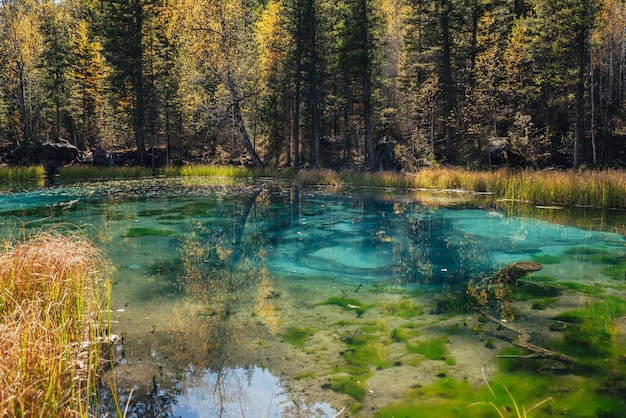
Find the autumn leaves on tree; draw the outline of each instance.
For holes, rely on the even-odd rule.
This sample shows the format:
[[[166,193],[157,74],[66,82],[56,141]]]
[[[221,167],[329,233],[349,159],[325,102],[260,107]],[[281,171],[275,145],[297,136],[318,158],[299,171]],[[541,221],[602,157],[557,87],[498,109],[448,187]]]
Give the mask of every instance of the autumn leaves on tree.
[[[5,149],[15,148],[27,155],[33,140],[65,138],[82,149],[122,147],[136,148],[139,164],[166,164],[187,159],[256,165],[385,168],[376,145],[384,139],[392,144],[396,167],[412,170],[423,164],[450,163],[474,166],[497,164],[577,166],[613,162],[624,152],[626,80],[626,6],[624,0],[199,0],[1,0],[0,11],[0,144]]]

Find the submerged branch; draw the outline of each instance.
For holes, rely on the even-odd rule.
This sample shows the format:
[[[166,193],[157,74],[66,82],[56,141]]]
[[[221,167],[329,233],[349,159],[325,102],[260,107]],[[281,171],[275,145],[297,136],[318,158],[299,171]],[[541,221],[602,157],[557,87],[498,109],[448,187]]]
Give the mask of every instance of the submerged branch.
[[[534,344],[530,343],[531,337],[527,332],[511,325],[511,324],[498,319],[479,309],[477,312],[489,320],[495,323],[503,328],[515,333],[517,335],[517,339],[510,341],[515,346],[534,353],[526,356],[518,355],[500,355],[497,357],[506,358],[546,358],[560,361],[571,365],[575,364],[576,360],[573,357],[538,346]]]

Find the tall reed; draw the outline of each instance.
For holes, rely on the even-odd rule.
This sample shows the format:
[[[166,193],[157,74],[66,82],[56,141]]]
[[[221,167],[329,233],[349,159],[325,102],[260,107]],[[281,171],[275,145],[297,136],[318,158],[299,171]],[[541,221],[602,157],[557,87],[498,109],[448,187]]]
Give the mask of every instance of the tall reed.
[[[23,180],[32,180],[43,179],[45,174],[44,171],[43,166],[30,166],[26,167],[17,166],[13,167],[0,167],[0,180],[16,181]]]
[[[58,233],[43,233],[16,243],[6,243],[0,255],[0,363],[0,416],[33,416],[82,417],[93,416],[94,399],[103,364],[102,350],[109,323],[108,304],[110,295],[107,282],[101,278],[105,264],[98,250],[87,240],[80,235],[64,236]]]

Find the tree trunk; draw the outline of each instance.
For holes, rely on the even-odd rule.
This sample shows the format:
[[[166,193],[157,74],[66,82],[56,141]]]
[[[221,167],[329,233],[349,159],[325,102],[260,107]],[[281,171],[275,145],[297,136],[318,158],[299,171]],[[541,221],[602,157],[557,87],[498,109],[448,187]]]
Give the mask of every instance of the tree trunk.
[[[370,43],[368,27],[367,4],[367,0],[361,0],[361,37],[363,42],[364,52],[364,61],[365,67],[363,70],[363,91],[364,113],[365,136],[367,155],[368,167],[371,172],[377,170],[377,160],[374,149],[373,132],[371,118],[372,114],[371,91],[371,64]]]
[[[302,11],[298,4],[296,12],[297,14],[296,40],[295,61],[295,77],[294,81],[295,85],[294,100],[294,111],[293,122],[294,126],[293,135],[293,163],[295,167],[300,167],[299,143],[300,121],[301,92],[302,51],[303,45],[302,32]]]
[[[232,71],[229,64],[227,64],[227,85],[231,95],[234,117],[240,132],[246,149],[253,160],[254,166],[263,168],[264,164],[253,147],[245,125],[240,106],[240,102],[232,74]]]
[[[586,0],[584,0],[582,22],[578,30],[578,40],[577,44],[578,50],[578,73],[575,97],[576,119],[575,127],[574,150],[574,168],[579,168],[581,161],[581,147],[584,140],[585,126],[585,108],[584,97],[587,55],[586,51],[587,39],[587,11]]]
[[[319,168],[321,165],[321,150],[320,146],[321,134],[321,125],[319,109],[319,90],[318,62],[317,49],[317,24],[315,10],[314,0],[310,0],[311,2],[309,10],[311,14],[310,17],[311,20],[310,39],[312,43],[311,48],[311,83],[312,105],[312,126],[315,158],[314,165]]]
[[[145,146],[144,130],[145,120],[145,102],[144,91],[142,43],[143,41],[142,33],[143,25],[143,12],[141,0],[135,0],[135,48],[133,60],[134,60],[133,77],[133,86],[135,103],[133,115],[133,122],[135,138],[140,165],[144,165],[144,158],[146,153]]]
[[[442,31],[443,65],[444,100],[444,108],[445,144],[445,150],[446,158],[449,159],[452,157],[452,144],[454,133],[451,123],[451,119],[453,106],[453,91],[452,86],[451,63],[450,38],[449,29],[449,18],[450,8],[448,0],[441,0],[441,27]]]

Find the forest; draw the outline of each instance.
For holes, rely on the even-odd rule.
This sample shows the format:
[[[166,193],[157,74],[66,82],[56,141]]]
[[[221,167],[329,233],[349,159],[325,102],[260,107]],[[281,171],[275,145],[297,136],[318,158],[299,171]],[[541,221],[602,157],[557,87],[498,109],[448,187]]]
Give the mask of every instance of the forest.
[[[626,6],[625,0],[0,0],[0,162],[16,164],[36,163],[35,143],[64,140],[80,149],[83,160],[97,163],[97,155],[132,152],[134,164],[159,166],[198,162],[286,167],[313,167],[416,170],[421,166],[447,164],[479,169],[499,165],[534,167],[622,167],[626,162]]]

